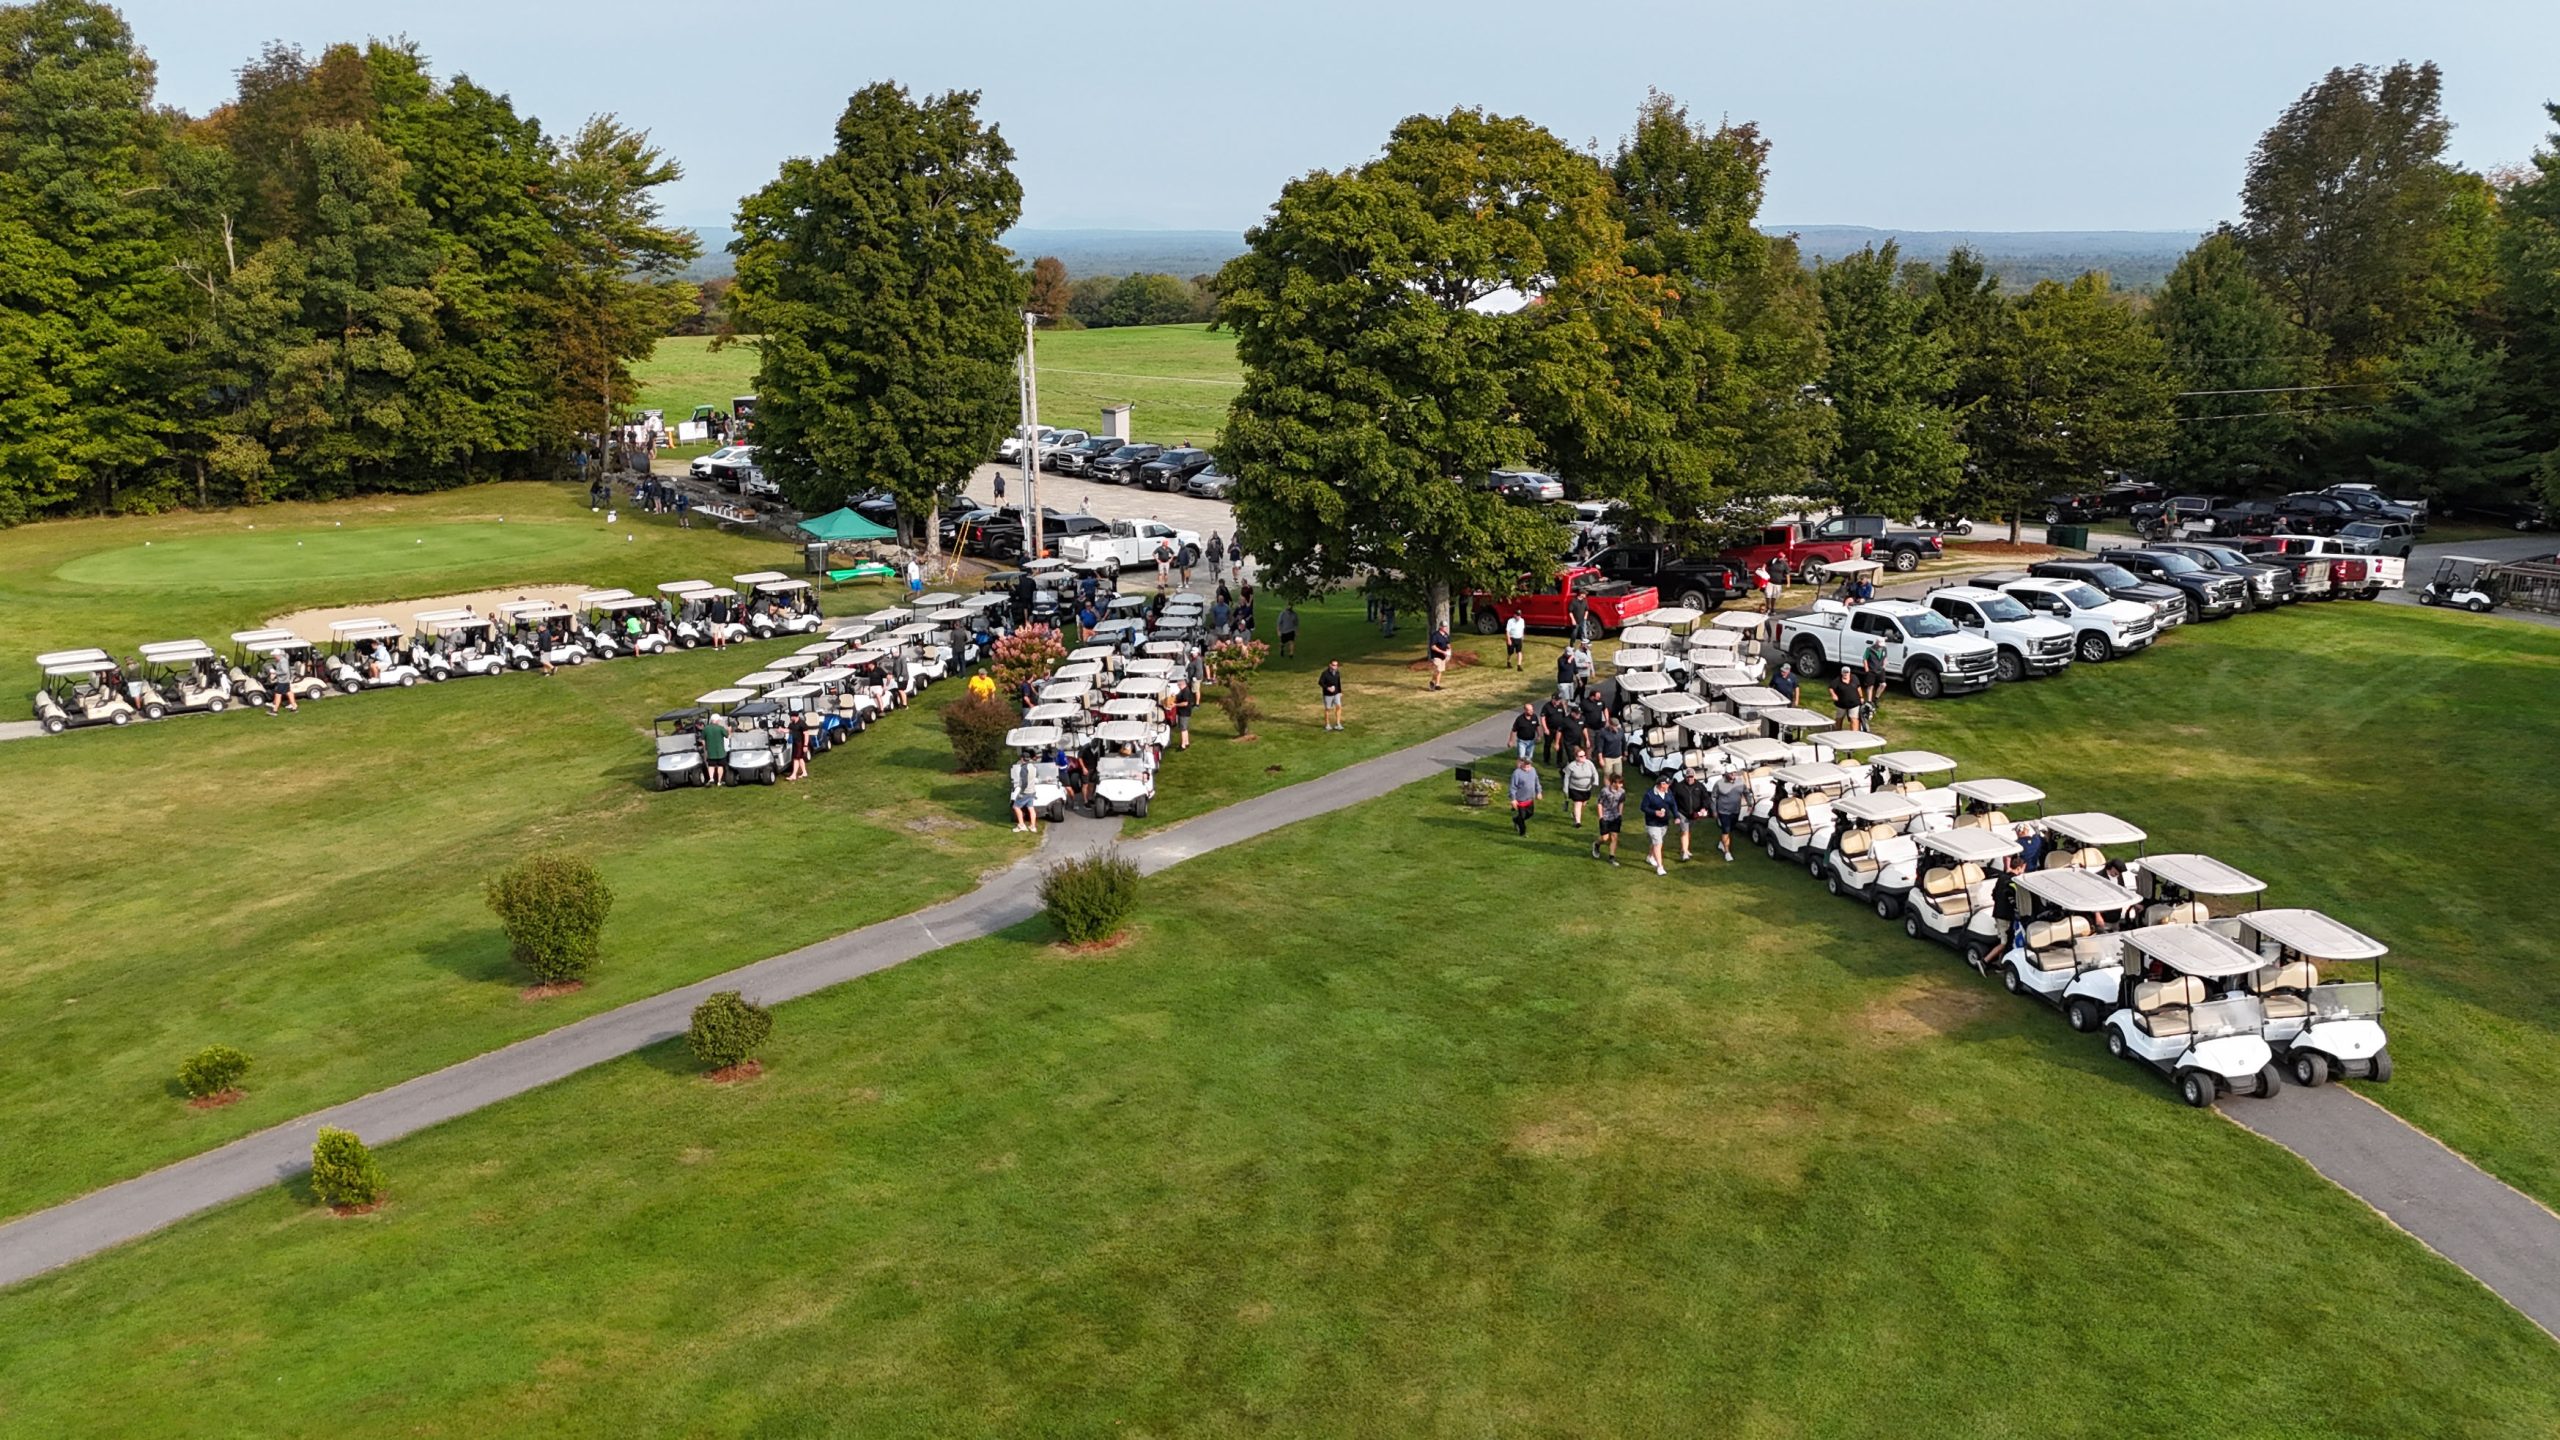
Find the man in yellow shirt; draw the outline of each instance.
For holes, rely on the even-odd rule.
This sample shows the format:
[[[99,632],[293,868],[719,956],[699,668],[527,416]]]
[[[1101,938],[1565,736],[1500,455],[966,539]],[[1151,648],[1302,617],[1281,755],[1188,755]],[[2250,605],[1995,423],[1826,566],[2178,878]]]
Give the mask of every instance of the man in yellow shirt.
[[[971,677],[967,684],[968,694],[974,699],[982,701],[992,699],[996,692],[996,686],[990,675],[982,670]]]

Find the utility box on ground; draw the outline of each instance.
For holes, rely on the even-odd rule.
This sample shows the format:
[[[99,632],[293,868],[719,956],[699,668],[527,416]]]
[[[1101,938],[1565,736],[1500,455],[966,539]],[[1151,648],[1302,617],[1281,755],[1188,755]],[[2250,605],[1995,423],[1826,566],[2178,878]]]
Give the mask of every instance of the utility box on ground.
[[[1131,413],[1134,407],[1132,403],[1104,405],[1102,412],[1102,435],[1125,442],[1131,439]]]

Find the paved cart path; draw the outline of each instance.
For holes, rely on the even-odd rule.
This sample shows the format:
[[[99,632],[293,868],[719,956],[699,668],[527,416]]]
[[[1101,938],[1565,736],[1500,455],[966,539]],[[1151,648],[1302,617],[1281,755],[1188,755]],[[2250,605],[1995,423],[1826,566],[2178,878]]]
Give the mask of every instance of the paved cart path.
[[[2271,1101],[2235,1100],[2220,1107],[2225,1117],[2297,1154],[2327,1179],[2356,1196],[2466,1272],[2560,1340],[2560,1216],[2488,1174],[2439,1141],[2342,1085],[2309,1090],[2289,1084]]]
[[[279,1183],[307,1170],[315,1133],[323,1124],[348,1129],[379,1145],[683,1034],[694,1006],[714,991],[736,989],[762,1005],[797,998],[1014,925],[1040,912],[1036,891],[1042,862],[1099,847],[1116,837],[1120,824],[1079,819],[1047,829],[1040,854],[997,874],[969,894],[608,1011],[247,1137],[0,1226],[0,1285],[8,1285],[144,1235],[201,1211]],[[1229,806],[1130,842],[1123,851],[1148,873],[1302,820],[1372,799],[1497,749],[1508,735],[1509,712],[1498,712],[1449,734]]]

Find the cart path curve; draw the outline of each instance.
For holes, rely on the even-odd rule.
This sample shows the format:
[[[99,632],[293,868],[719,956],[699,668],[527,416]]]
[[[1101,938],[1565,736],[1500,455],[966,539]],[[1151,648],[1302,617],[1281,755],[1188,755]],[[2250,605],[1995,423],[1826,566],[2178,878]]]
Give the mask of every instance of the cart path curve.
[[[2236,1101],[2219,1107],[2224,1117],[2281,1146],[2459,1268],[2560,1340],[2560,1215],[2488,1174],[2457,1152],[2343,1084],[2305,1089],[2289,1084],[2269,1102]]]
[[[1094,850],[1116,839],[1120,822],[1076,819],[1046,829],[1039,852],[990,877],[969,894],[622,1006],[259,1132],[0,1226],[0,1287],[62,1266],[305,1172],[316,1131],[324,1125],[352,1130],[374,1145],[388,1142],[684,1034],[693,1007],[712,992],[735,989],[761,1005],[790,1000],[883,970],[951,945],[986,936],[1038,915],[1037,883],[1044,861]],[[1508,733],[1509,712],[1503,710],[1440,737],[1195,817],[1122,845],[1123,852],[1148,874],[1302,820],[1381,796],[1498,748]]]

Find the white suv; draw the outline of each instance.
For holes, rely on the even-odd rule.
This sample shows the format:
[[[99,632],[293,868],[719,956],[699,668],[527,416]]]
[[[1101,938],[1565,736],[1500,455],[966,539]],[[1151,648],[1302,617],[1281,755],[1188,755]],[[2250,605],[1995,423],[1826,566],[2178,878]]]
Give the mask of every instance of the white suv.
[[[2133,601],[2114,599],[2092,585],[2076,579],[2032,577],[2006,580],[1997,590],[2015,599],[2032,612],[2069,625],[2074,633],[2074,650],[2078,659],[2092,664],[2140,651],[2159,637],[2159,617],[2149,606]]]
[[[1973,586],[1951,586],[1930,592],[1925,599],[1929,607],[1964,631],[1988,639],[1998,647],[1995,672],[1999,681],[2008,682],[2056,673],[2069,666],[2073,657],[2075,634],[2072,624],[2029,609],[2023,602],[2001,591]]]

